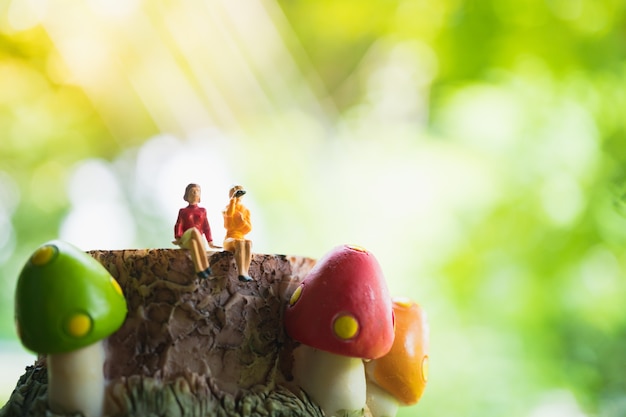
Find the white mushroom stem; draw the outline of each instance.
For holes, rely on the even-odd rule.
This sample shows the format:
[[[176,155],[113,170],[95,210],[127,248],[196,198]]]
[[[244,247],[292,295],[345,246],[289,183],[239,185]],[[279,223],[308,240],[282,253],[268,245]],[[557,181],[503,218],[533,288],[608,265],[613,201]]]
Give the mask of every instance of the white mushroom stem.
[[[48,376],[48,403],[51,410],[56,413],[63,414],[79,412],[86,417],[98,417],[102,415],[104,392],[104,382],[103,367],[105,354],[101,341],[85,347],[68,353],[49,354],[47,358]]]
[[[388,392],[380,387],[370,380],[368,378],[367,383],[367,405],[373,417],[394,417],[398,411],[399,405],[398,401]]]
[[[293,373],[297,384],[317,403],[327,416],[340,416],[344,414],[341,410],[350,411],[364,409],[366,401],[366,385],[364,367],[361,359],[342,356],[315,349],[305,345],[301,345],[293,351],[294,358]]]

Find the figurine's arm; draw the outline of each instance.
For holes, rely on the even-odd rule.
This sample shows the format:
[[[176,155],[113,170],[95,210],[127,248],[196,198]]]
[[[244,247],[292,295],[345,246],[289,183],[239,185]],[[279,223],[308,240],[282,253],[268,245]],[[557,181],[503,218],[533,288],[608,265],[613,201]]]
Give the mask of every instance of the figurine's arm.
[[[179,211],[178,217],[174,227],[174,235],[175,239],[174,243],[176,243],[182,235],[184,233],[182,220],[181,211]]]
[[[206,210],[203,210],[203,216],[199,228],[201,231],[205,236],[208,242],[212,242],[212,236],[210,226],[208,222],[208,220]]]
[[[229,203],[224,212],[224,216],[231,217],[235,214],[236,208],[236,197],[232,196],[234,197],[231,197]]]

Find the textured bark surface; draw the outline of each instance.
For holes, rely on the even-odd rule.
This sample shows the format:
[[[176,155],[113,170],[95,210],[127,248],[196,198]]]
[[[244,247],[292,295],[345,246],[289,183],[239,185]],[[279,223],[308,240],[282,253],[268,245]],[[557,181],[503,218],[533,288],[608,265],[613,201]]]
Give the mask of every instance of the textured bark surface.
[[[213,275],[207,280],[197,278],[187,253],[183,250],[154,249],[150,250],[94,251],[89,253],[100,261],[119,282],[126,296],[129,313],[123,326],[105,342],[107,358],[103,371],[109,382],[106,392],[105,414],[116,416],[322,416],[322,411],[292,382],[291,365],[294,343],[285,333],[282,318],[287,300],[315,261],[305,258],[255,254],[249,271],[254,281],[241,283],[238,279],[232,254],[225,252],[209,253]],[[0,412],[0,416],[35,416],[52,415],[46,407],[46,375],[45,360],[41,359],[22,376],[9,402]]]

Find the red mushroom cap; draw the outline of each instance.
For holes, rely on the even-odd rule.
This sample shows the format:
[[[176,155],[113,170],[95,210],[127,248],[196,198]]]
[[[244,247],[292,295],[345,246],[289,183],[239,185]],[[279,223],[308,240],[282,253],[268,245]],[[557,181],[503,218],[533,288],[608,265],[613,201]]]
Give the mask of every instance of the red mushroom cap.
[[[343,245],[335,248],[319,260],[292,295],[285,313],[285,323],[287,332],[293,339],[314,348],[345,356],[372,359],[385,355],[391,348],[394,337],[394,321],[391,300],[381,268],[374,256],[365,249],[354,246]]]

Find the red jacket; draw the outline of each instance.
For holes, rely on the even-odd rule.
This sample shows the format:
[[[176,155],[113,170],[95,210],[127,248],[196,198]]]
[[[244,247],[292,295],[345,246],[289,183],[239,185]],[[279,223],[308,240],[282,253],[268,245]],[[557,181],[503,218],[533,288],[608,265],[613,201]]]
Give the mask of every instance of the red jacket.
[[[212,242],[211,230],[207,218],[206,209],[195,205],[191,205],[180,209],[177,221],[176,222],[174,230],[174,235],[176,239],[179,239],[186,230],[192,227],[196,227],[202,234],[204,234],[208,242]]]

